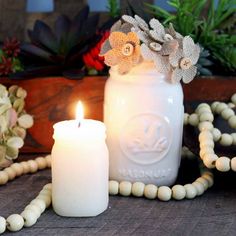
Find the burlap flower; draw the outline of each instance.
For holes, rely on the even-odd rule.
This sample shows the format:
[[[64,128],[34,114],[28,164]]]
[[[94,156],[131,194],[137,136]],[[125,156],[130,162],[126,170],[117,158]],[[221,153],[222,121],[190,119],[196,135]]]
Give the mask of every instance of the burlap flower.
[[[105,56],[105,63],[110,66],[118,65],[119,73],[127,73],[131,67],[139,62],[139,55],[141,50],[141,56],[146,60],[153,61],[158,71],[165,74],[172,73],[172,77],[171,78],[172,82],[179,82],[182,78],[185,83],[189,83],[195,76],[197,69],[195,65],[197,62],[199,57],[200,49],[189,36],[184,38],[182,35],[176,32],[172,24],[170,22],[169,27],[165,28],[157,19],[152,18],[148,24],[143,19],[136,15],[134,17],[126,15],[124,15],[121,20],[116,23],[111,29],[112,33],[110,38],[104,44],[100,53]],[[141,46],[139,46],[139,40],[142,42]],[[132,40],[128,39],[132,35]],[[122,23],[123,20],[126,23]]]
[[[121,32],[126,34],[130,32],[131,30],[132,25],[128,23],[122,23],[120,19],[119,21],[118,21],[111,27],[110,32],[110,33],[115,32]],[[100,55],[103,55],[113,48],[111,46],[108,39],[102,44],[101,48]]]
[[[111,49],[104,54],[103,54],[105,58],[105,63],[109,66],[114,66],[118,65],[118,72],[121,74],[127,73],[133,66],[139,63],[140,57],[140,43],[139,39],[136,34],[137,33],[131,32],[127,34],[126,34],[122,32],[112,32],[109,37],[109,43],[111,47]]]
[[[172,53],[169,57],[169,59],[171,66],[175,68],[173,71],[171,79],[174,82],[179,82],[182,78],[184,83],[188,83],[192,81],[194,78],[197,72],[197,68],[198,67],[194,66],[197,62],[199,58],[200,51],[200,47],[197,45],[195,45],[191,37],[187,36],[183,38],[183,48],[179,48],[176,52]]]
[[[134,18],[130,16],[125,15],[121,18],[129,23],[133,25],[132,31],[136,33],[141,41],[143,42],[141,46],[141,53],[144,59],[153,61],[156,66],[157,70],[162,73],[168,73],[171,67],[170,67],[168,59],[166,56],[170,55],[172,52],[177,50],[178,46],[178,41],[173,37],[176,36],[174,29],[171,32],[173,35],[166,33],[165,29],[161,23],[157,19],[152,19],[149,23],[151,30],[149,27],[140,17],[136,16]]]
[[[144,42],[141,46],[141,53],[144,59],[146,60],[153,61],[157,69],[160,73],[167,73],[169,72],[171,68],[168,59],[168,57],[164,56],[160,55],[162,54],[155,53],[157,52],[149,48]]]

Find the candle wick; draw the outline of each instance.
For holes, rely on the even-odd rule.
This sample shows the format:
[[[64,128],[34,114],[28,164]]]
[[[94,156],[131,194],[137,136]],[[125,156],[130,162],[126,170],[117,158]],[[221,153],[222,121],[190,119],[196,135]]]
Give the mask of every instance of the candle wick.
[[[81,125],[81,122],[79,120],[78,125],[78,129]]]

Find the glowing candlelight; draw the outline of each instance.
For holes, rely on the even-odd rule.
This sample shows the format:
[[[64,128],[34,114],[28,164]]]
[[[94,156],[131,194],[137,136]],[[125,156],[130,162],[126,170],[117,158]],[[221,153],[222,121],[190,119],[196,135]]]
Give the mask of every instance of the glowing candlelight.
[[[78,126],[79,128],[84,117],[84,112],[83,105],[81,101],[80,100],[77,104],[76,109],[76,120],[78,124]]]

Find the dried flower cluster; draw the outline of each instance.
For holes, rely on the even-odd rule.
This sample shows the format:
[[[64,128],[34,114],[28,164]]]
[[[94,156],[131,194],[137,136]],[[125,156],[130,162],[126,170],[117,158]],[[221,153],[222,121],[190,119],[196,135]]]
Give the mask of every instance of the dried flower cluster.
[[[167,29],[156,19],[151,19],[148,25],[143,19],[136,15],[133,17],[124,15],[121,20],[116,23],[111,29],[111,33],[109,37],[102,46],[100,54],[105,57],[105,63],[110,66],[118,65],[118,71],[122,74],[126,73],[134,66],[142,61],[142,59],[153,62],[159,72],[167,74],[171,73],[171,82],[178,82],[182,79],[184,83],[188,83],[192,81],[197,71],[197,67],[195,66],[198,60],[200,52],[200,47],[194,43],[191,37],[189,36],[184,37],[175,31],[173,26],[171,23]]]
[[[6,87],[0,84],[0,164],[5,158],[10,160],[18,158],[19,149],[24,145],[24,139],[26,135],[26,129],[30,128],[33,124],[33,119],[24,109],[25,104],[24,100],[28,93],[22,88],[15,85],[11,86],[7,91]]]

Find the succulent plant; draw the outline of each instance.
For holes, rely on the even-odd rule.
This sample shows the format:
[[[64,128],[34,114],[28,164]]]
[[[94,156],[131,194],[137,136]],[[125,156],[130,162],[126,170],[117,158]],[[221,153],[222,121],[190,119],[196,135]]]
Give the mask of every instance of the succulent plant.
[[[24,145],[24,139],[26,135],[26,129],[30,128],[33,124],[33,119],[31,115],[27,114],[24,108],[25,103],[24,100],[28,93],[22,88],[15,85],[12,86],[7,90],[6,86],[0,85],[0,169],[1,167],[1,162],[6,159],[11,160],[18,158],[19,149]]]
[[[212,73],[209,69],[208,70],[209,66],[213,65],[213,63],[209,58],[210,54],[208,50],[207,50],[202,47],[200,47],[201,51],[200,50],[200,55],[197,65],[196,65],[198,69],[198,72],[199,74],[207,76],[212,75]]]
[[[37,20],[34,25],[33,30],[28,30],[28,34],[30,39],[30,43],[25,43],[21,48],[23,55],[24,55],[26,68],[24,72],[15,74],[14,77],[34,77],[37,75],[43,76],[56,75],[62,75],[71,78],[78,78],[83,77],[84,64],[83,61],[83,55],[98,42],[101,37],[97,32],[104,30],[112,25],[113,19],[111,23],[107,22],[99,29],[98,28],[99,15],[95,14],[89,17],[89,7],[85,6],[72,20],[68,17],[64,15],[58,17],[55,23],[54,30],[50,28],[44,21]]]

